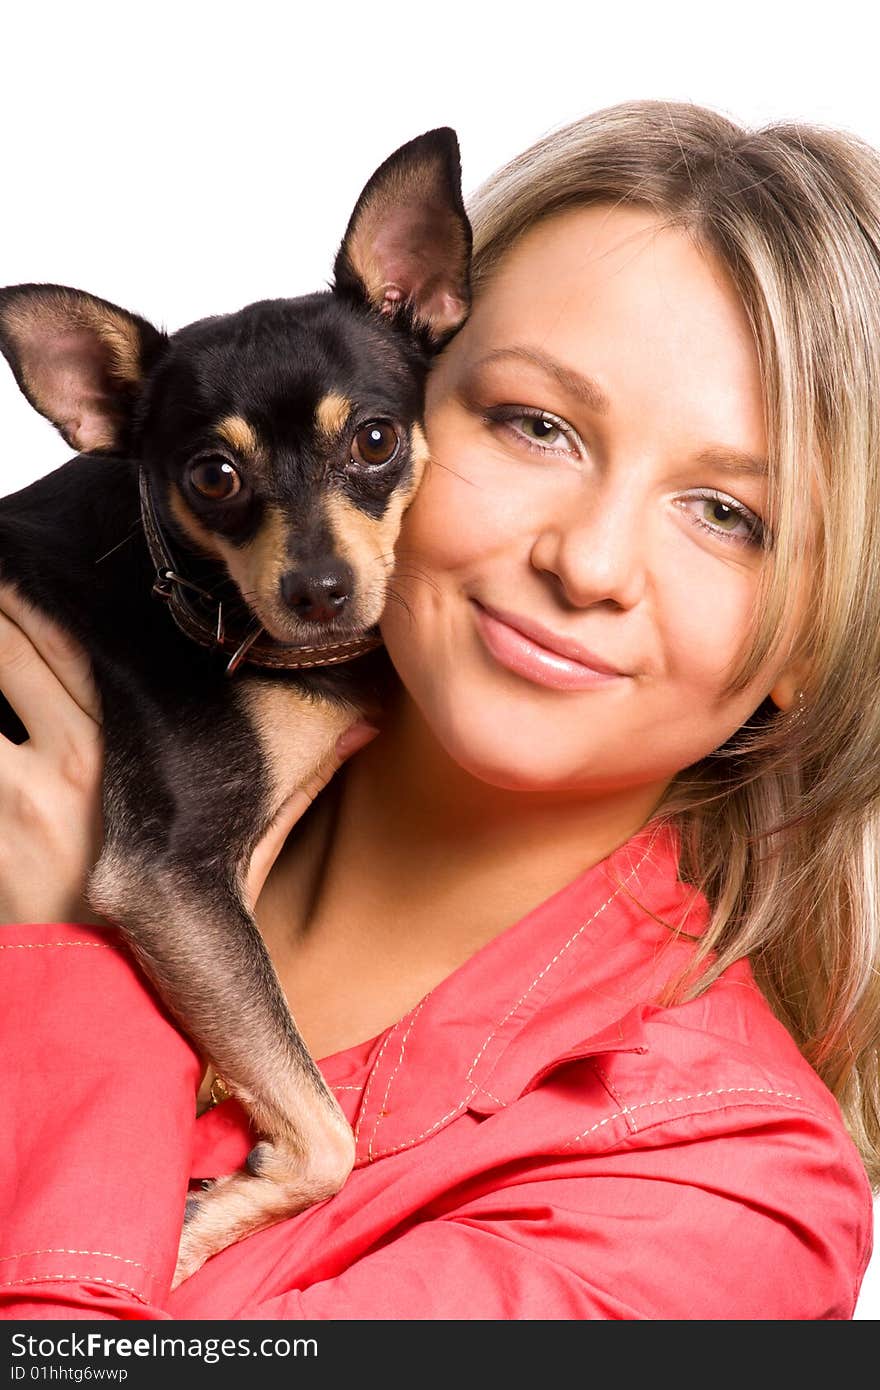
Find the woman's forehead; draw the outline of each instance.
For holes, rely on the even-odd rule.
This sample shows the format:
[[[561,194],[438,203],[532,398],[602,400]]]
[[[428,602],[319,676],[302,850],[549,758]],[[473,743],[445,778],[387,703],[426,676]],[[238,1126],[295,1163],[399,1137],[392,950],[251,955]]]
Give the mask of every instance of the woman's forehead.
[[[543,359],[591,385],[594,399],[604,401],[610,427],[622,420],[634,428],[637,419],[663,443],[657,431],[670,432],[670,445],[677,451],[721,445],[760,457],[765,453],[764,402],[758,357],[747,313],[726,270],[683,229],[665,225],[647,209],[593,205],[556,214],[532,228],[510,249],[476,299],[472,316],[453,352],[464,369],[484,371],[486,363],[506,365],[506,376],[534,382]]]
[[[548,215],[524,233],[509,249],[476,299],[475,313],[503,329],[512,316],[528,315],[547,332],[554,330],[553,314],[563,324],[576,317],[581,334],[589,335],[592,326],[606,310],[639,328],[641,337],[675,332],[679,326],[704,334],[722,329],[745,352],[755,353],[749,319],[730,275],[715,254],[700,244],[688,228],[669,223],[647,208],[593,204]]]

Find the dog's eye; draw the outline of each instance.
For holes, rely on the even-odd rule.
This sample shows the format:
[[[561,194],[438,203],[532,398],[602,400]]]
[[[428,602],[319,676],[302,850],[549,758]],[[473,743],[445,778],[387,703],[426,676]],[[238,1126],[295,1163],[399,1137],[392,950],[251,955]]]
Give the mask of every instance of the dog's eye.
[[[369,422],[358,431],[352,442],[352,458],[354,462],[371,468],[382,466],[390,462],[397,454],[400,442],[396,429],[390,422],[378,420]]]
[[[214,501],[226,500],[234,496],[241,490],[242,480],[233,465],[222,455],[203,456],[190,469],[190,480],[195,490],[204,498]]]

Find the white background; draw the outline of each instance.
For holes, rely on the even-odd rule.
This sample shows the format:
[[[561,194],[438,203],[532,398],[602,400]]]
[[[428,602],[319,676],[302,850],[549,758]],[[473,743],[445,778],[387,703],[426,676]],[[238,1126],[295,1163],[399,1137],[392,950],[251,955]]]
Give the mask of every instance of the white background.
[[[750,125],[789,118],[845,128],[880,146],[877,57],[868,4],[846,0],[820,7],[741,0],[737,5],[631,0],[607,15],[590,2],[462,0],[284,5],[278,0],[118,4],[46,4],[2,6],[0,285],[33,280],[76,285],[130,308],[170,330],[205,314],[232,310],[257,298],[291,295],[323,287],[355,197],[373,168],[403,141],[435,125],[453,125],[462,143],[465,190],[546,131],[589,110],[630,98],[692,99]],[[66,445],[29,408],[0,364],[1,494],[14,490],[70,456]],[[876,1258],[863,1287],[858,1317],[880,1318],[880,1257]]]

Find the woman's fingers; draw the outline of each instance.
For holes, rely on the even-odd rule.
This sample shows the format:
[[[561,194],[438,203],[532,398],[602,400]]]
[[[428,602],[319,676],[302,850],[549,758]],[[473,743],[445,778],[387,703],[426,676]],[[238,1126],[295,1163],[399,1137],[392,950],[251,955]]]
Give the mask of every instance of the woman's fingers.
[[[84,922],[96,920],[84,898],[87,879],[99,853],[102,839],[102,804],[103,746],[101,726],[79,704],[68,686],[89,705],[91,692],[84,688],[78,653],[16,595],[4,588],[0,613],[0,688],[29,730],[30,738],[20,747],[0,737],[0,922]],[[28,633],[9,614],[9,609],[28,626]]]
[[[252,857],[245,890],[245,897],[250,907],[255,904],[272,867],[292,829],[345,761],[374,738],[379,731],[375,726],[359,720],[343,733],[337,741],[334,751],[303,787],[296,790],[283,804],[257,846]]]
[[[101,720],[100,703],[87,654],[64,630],[29,604],[8,583],[0,586],[0,689],[24,724],[35,743],[68,745],[71,735],[80,739]]]

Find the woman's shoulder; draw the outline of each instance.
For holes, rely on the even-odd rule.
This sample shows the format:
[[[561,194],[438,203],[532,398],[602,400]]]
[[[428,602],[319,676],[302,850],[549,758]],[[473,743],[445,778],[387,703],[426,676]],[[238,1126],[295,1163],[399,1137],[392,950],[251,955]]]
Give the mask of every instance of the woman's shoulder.
[[[486,1115],[493,1111],[537,1161],[540,1153],[567,1160],[569,1177],[587,1179],[596,1195],[603,1184],[621,1194],[615,1179],[627,1179],[625,1202],[642,1200],[685,1207],[715,1233],[719,1219],[740,1224],[728,1234],[731,1252],[739,1240],[765,1240],[768,1260],[784,1248],[786,1262],[812,1285],[818,1279],[836,1292],[831,1302],[844,1308],[854,1301],[872,1250],[873,1201],[865,1169],[835,1099],[772,1012],[744,961],[731,968],[696,999],[671,1007],[641,1002],[541,1066],[502,1113],[494,1098],[475,1098],[470,1107]],[[504,1078],[498,1078],[491,1097],[504,1095]],[[687,1240],[698,1238],[689,1226]]]
[[[543,1049],[537,1040],[541,1019],[532,1018],[531,1070],[515,1064],[527,1060],[516,1053],[499,1060],[491,1089],[507,1103],[543,1088],[571,1089],[574,1077],[597,1076],[617,1109],[603,1112],[597,1123],[578,1136],[580,1141],[606,1146],[620,1137],[643,1135],[686,1117],[694,1134],[701,1123],[705,1129],[732,1124],[755,1125],[759,1111],[774,1125],[782,1114],[796,1115],[854,1160],[864,1180],[864,1170],[846,1131],[837,1101],[775,1015],[754,980],[747,959],[732,965],[699,996],[678,1004],[662,1005],[643,990],[620,990],[616,1008],[606,995],[597,1028],[596,1000],[572,982],[565,1001],[556,999],[554,1012],[567,1014],[569,1043],[559,1047],[559,1024]]]
[[[571,1041],[563,1050],[550,1048],[528,1078],[518,1077],[521,1096],[546,1086],[549,1099],[554,1083],[562,1095],[575,1076],[596,1078],[605,1094],[600,1099],[601,1114],[581,1125],[571,1141],[574,1147],[604,1148],[619,1141],[655,1143],[685,1127],[692,1137],[743,1130],[764,1132],[768,1143],[786,1127],[812,1138],[813,1146],[841,1171],[845,1169],[870,1201],[864,1166],[846,1129],[838,1102],[773,1012],[755,981],[747,958],[727,968],[703,993],[682,1003],[662,1005],[644,980],[616,980],[616,1008],[606,994],[598,1027],[594,995],[571,981],[565,1004]],[[498,1091],[503,1091],[503,1077],[495,1076]]]
[[[645,1018],[646,1054],[631,1055],[627,1083],[641,1092],[640,1129],[664,1124],[664,1116],[688,1116],[709,1132],[727,1132],[736,1127],[763,1130],[767,1144],[784,1131],[798,1134],[800,1143],[809,1139],[815,1154],[836,1165],[869,1194],[863,1165],[846,1129],[838,1102],[773,1012],[754,980],[747,960],[732,966],[699,997],[670,1008],[652,1007]],[[813,1162],[803,1150],[805,1169]]]

